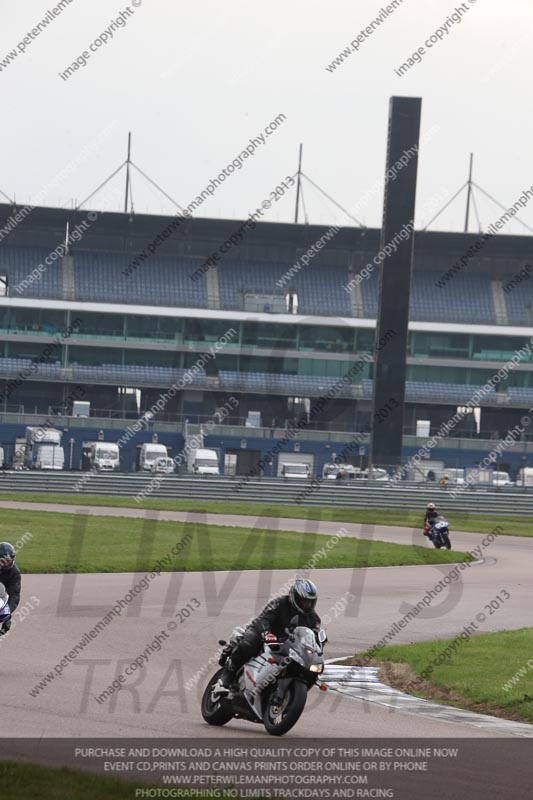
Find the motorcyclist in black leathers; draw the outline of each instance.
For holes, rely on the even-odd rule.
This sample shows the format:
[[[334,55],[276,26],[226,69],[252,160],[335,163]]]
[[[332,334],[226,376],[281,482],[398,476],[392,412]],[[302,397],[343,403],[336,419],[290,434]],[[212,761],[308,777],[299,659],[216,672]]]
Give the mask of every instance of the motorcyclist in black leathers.
[[[424,518],[424,527],[423,532],[425,536],[428,536],[431,528],[434,522],[438,516],[438,513],[435,504],[430,502],[427,506]]]
[[[318,631],[321,623],[320,618],[315,611],[317,599],[317,590],[315,584],[309,580],[303,579],[297,579],[291,587],[288,595],[278,597],[271,601],[263,610],[247,627],[242,638],[224,665],[224,671],[220,677],[220,685],[228,690],[235,677],[236,673],[247,661],[261,652],[264,641],[274,641],[279,637],[283,637],[290,622],[296,616],[298,620],[297,624]]]
[[[7,542],[0,543],[0,582],[4,585],[9,597],[9,606],[12,614],[19,604],[20,600],[21,586],[21,574],[19,569],[15,563],[15,551],[12,545]],[[11,621],[4,622],[0,635],[3,635],[8,632],[11,626]]]

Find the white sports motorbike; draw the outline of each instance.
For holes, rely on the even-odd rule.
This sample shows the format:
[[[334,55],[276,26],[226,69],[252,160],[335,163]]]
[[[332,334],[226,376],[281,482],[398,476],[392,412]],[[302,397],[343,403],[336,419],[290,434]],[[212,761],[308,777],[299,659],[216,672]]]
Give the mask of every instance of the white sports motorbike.
[[[235,717],[264,725],[268,733],[279,736],[284,734],[296,724],[304,709],[309,689],[316,684],[324,669],[323,648],[327,638],[325,630],[315,632],[307,627],[297,626],[297,618],[293,618],[295,624],[286,629],[287,637],[283,640],[264,642],[263,653],[249,660],[236,674],[235,681],[229,692],[220,687],[219,678],[223,670],[218,670],[209,681],[202,697],[202,716],[208,724],[222,726]],[[244,628],[235,628],[228,642],[220,640],[220,645],[225,645],[219,663],[223,666],[244,633]],[[327,687],[321,682],[318,687],[324,691]]]

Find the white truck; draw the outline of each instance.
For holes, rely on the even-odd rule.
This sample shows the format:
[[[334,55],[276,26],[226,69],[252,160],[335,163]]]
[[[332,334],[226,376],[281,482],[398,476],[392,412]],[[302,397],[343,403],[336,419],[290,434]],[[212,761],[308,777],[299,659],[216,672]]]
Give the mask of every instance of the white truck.
[[[41,469],[64,470],[64,453],[61,443],[62,432],[55,429],[44,426],[30,426],[26,428],[26,439],[24,461],[26,466],[35,469]]]
[[[120,470],[120,455],[119,446],[115,443],[108,443],[99,441],[91,443],[90,458],[91,467],[99,471],[105,472],[116,471]]]
[[[153,443],[144,443],[141,448],[139,462],[139,468],[143,471],[151,471],[156,460],[160,458],[168,458],[168,453],[167,448],[165,445]]]
[[[525,486],[533,486],[533,467],[522,467],[519,471],[517,476],[516,485],[524,487]]]
[[[356,477],[361,480],[380,481],[389,481],[390,477],[386,469],[377,467],[373,467],[371,470],[367,469],[360,472]]]
[[[306,479],[311,477],[311,468],[309,464],[305,463],[282,463],[281,468],[281,476],[285,479]]]
[[[189,452],[188,457],[188,471],[198,475],[220,475],[218,456],[215,450],[199,448]]]
[[[511,481],[509,473],[505,471],[501,471],[495,470],[492,474],[492,486],[513,486],[515,482]]]

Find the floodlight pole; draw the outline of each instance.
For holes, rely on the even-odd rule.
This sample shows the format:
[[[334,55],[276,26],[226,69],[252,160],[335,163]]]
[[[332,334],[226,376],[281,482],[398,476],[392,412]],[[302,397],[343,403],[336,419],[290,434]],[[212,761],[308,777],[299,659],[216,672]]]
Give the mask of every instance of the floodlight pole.
[[[129,132],[128,135],[127,159],[126,162],[126,186],[125,191],[124,212],[127,213],[128,209],[128,201],[130,182],[131,144],[131,132]]]
[[[469,216],[470,203],[472,183],[473,161],[473,153],[471,153],[470,157],[469,176],[467,184],[467,199],[466,212],[464,232],[468,232]]]
[[[303,144],[301,143],[299,147],[299,161],[297,177],[297,189],[296,200],[295,217],[294,222],[298,223],[299,204],[301,181],[301,174],[302,156]]]

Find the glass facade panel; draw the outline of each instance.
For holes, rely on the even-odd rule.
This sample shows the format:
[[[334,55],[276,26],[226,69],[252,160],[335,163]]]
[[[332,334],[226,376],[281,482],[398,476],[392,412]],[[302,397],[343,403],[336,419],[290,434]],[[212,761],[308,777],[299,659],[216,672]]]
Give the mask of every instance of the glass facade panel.
[[[47,345],[42,342],[6,342],[6,356],[12,358],[37,359],[42,358],[49,363],[54,363],[62,360],[62,346],[54,347],[52,351],[46,354],[43,352]]]
[[[358,353],[363,353],[371,351],[373,347],[375,336],[375,329],[360,329],[356,331],[356,347]]]
[[[476,369],[476,378],[472,381],[469,380],[469,370],[461,367],[456,368],[452,367],[424,366],[412,365],[407,367],[407,379],[415,381],[428,381],[440,383],[451,383],[464,384],[471,383],[480,384],[484,383],[482,377],[477,375],[478,371]]]
[[[173,350],[162,350],[124,349],[124,365],[161,366],[175,368],[181,367],[184,354]]]
[[[411,350],[412,355],[422,357],[469,358],[469,344],[470,336],[466,334],[423,332],[416,332],[411,334],[412,339]]]
[[[240,370],[244,372],[282,373],[287,374],[297,374],[298,370],[298,360],[294,358],[264,357],[253,356],[240,356]]]
[[[297,336],[298,332],[296,326],[284,325],[279,324],[247,322],[243,324],[242,344],[245,346],[252,346],[268,348],[288,349],[297,347]],[[234,327],[237,329],[237,323]]]
[[[473,335],[473,340],[472,357],[476,360],[507,361],[519,350],[525,346],[529,341],[528,337],[488,336]],[[522,362],[532,361],[532,353],[522,358]]]
[[[354,330],[344,327],[302,326],[300,330],[300,349],[313,350],[323,350],[333,352],[353,352],[354,340]]]
[[[151,316],[127,315],[126,322],[127,338],[132,339],[161,340],[166,341],[170,340],[183,341],[183,320],[175,318]]]
[[[184,320],[184,341],[192,343],[215,342],[226,334],[229,329],[233,327],[238,333],[239,329],[239,324],[228,320],[188,318]],[[238,336],[234,336],[231,340],[232,343],[238,344]]]
[[[243,346],[242,354],[228,353],[227,349],[221,350],[209,363],[207,370],[246,371],[341,378],[362,353],[372,352],[375,335],[375,329],[351,329],[343,326],[293,325],[283,323],[201,319],[71,311],[70,319],[81,318],[80,333],[86,343],[82,346],[68,342],[70,362],[91,365],[108,363],[185,368],[194,366],[201,354],[170,349],[143,349],[143,343],[158,342],[176,345],[189,344],[204,345],[206,350],[232,328],[240,333],[231,339],[227,348]],[[416,331],[409,335],[409,354],[415,358],[423,358],[471,360],[469,364],[445,367],[414,364],[408,367],[409,380],[482,385],[492,376],[494,369],[476,369],[484,360],[507,362],[528,343],[528,337]],[[24,342],[24,335],[54,336],[66,329],[67,311],[38,308],[0,307],[0,330],[9,334],[18,334],[19,342],[3,342],[0,356],[38,358],[45,344]],[[500,386],[533,386],[533,374],[514,370]],[[285,349],[301,350],[299,358],[283,358],[281,351]],[[111,347],[93,347],[92,336],[100,340],[109,338]],[[333,360],[328,353],[342,353],[353,354],[348,361]],[[358,382],[371,374],[372,366],[367,366],[354,378]],[[254,353],[253,348],[265,348],[272,354],[262,357]],[[121,343],[128,340],[135,342],[135,350],[126,349]],[[49,356],[51,361],[62,360],[58,349]],[[533,353],[522,359],[523,364],[533,365]]]
[[[350,369],[353,363],[342,361],[335,361],[324,359],[300,359],[299,362],[298,374],[303,375],[308,375],[320,377],[332,377],[336,378],[341,377]]]
[[[80,324],[78,330],[80,335],[85,336],[91,336],[101,338],[113,337],[124,339],[124,315],[120,314],[104,314],[79,311],[71,313],[71,320],[80,319]]]
[[[30,334],[35,333],[41,333],[54,334],[66,329],[66,312],[53,310],[32,308],[33,309],[19,308],[11,308],[9,316],[4,317],[7,327],[8,332],[17,332]]]
[[[0,330],[7,332],[9,329],[9,323],[10,313],[11,309],[7,307],[0,307]]]
[[[532,386],[533,386],[533,377],[531,372],[518,371],[514,371],[509,373],[507,381],[507,385],[513,387],[522,387],[526,388]]]
[[[69,357],[69,365],[101,366],[103,364],[122,364],[122,350],[118,348],[112,348],[70,345],[68,353]]]
[[[240,358],[238,354],[230,354],[226,353],[217,355],[215,359],[216,371],[239,371],[240,368],[239,363]],[[187,368],[193,366],[200,357],[201,354],[195,353],[187,353],[185,356],[185,365]]]

